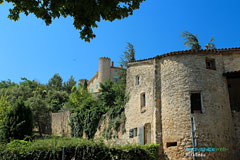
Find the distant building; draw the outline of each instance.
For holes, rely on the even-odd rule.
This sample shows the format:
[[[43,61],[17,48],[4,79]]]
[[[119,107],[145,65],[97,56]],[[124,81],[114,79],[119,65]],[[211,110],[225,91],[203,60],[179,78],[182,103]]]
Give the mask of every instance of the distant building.
[[[125,71],[125,70],[122,66],[118,67],[116,67],[114,66],[114,62],[111,63],[111,59],[107,57],[103,57],[99,58],[99,66],[98,71],[88,82],[88,88],[89,92],[95,94],[93,95],[97,95],[99,93],[100,83],[104,83],[105,81],[109,79],[113,81],[113,82],[117,82],[119,78],[120,71]]]

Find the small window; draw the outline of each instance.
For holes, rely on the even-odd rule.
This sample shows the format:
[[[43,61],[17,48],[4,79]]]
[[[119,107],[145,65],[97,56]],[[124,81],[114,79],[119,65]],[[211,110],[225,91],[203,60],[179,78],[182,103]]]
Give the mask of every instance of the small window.
[[[138,74],[136,77],[136,85],[139,85],[140,83],[140,76]]]
[[[113,79],[114,82],[118,82],[118,76],[114,76]]]
[[[142,93],[140,97],[141,97],[141,111],[145,110],[146,108],[146,97],[145,93]]]
[[[137,135],[137,128],[134,128],[133,131],[133,136],[136,137]]]
[[[130,129],[129,132],[129,138],[133,138],[134,134],[133,136],[133,129]]]
[[[191,93],[191,113],[202,113],[202,108],[201,97],[201,93]]]
[[[166,145],[167,149],[169,147],[177,146],[177,142],[167,142]]]
[[[206,68],[212,70],[216,70],[216,68],[215,59],[208,59],[207,57],[206,62]]]
[[[132,138],[137,136],[137,128],[133,128],[135,129],[130,129],[129,132],[129,138]]]
[[[96,89],[98,89],[98,83],[96,83]]]

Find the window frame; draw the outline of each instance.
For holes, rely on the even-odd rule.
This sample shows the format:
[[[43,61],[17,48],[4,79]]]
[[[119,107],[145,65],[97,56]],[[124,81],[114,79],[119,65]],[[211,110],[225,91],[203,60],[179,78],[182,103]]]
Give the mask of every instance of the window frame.
[[[144,113],[146,110],[147,106],[146,97],[146,93],[144,92],[143,91],[140,95],[140,109],[141,113]]]
[[[138,76],[135,76],[135,84],[136,86],[140,85],[140,75],[136,75]]]
[[[191,114],[197,113],[201,114],[204,113],[203,98],[202,91],[191,91],[190,94],[189,99],[190,97],[190,110]],[[195,110],[195,113],[194,110],[192,108],[192,104],[191,95],[194,94],[199,94],[200,96],[201,109],[200,107],[201,110]]]
[[[213,58],[206,58],[205,61],[206,65],[206,69],[211,70],[216,70],[216,60]],[[208,64],[209,62],[209,66]]]
[[[113,80],[116,84],[118,82],[119,76],[113,76]]]

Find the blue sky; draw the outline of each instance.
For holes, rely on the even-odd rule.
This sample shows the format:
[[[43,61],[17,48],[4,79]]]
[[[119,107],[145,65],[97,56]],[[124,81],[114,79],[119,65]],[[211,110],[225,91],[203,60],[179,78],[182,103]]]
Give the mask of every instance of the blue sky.
[[[113,22],[102,21],[94,31],[97,37],[89,43],[84,41],[79,38],[79,31],[74,28],[72,18],[62,18],[54,20],[50,26],[46,26],[44,22],[33,15],[27,16],[21,15],[20,20],[15,22],[8,19],[8,9],[12,6],[8,4],[0,5],[0,80],[4,80],[11,79],[12,81],[19,82],[21,77],[25,77],[32,80],[36,80],[42,83],[47,83],[54,73],[59,73],[66,81],[72,74],[76,80],[83,78],[90,79],[98,70],[98,60],[100,56],[110,57],[118,65],[120,55],[122,54],[126,46],[126,42],[132,43],[135,47],[137,59],[149,58],[168,52],[187,49],[183,45],[183,40],[180,36],[180,33],[185,30],[198,35],[199,41],[203,47],[210,39],[214,35],[216,47],[219,48],[240,47],[240,33],[239,29],[240,23],[239,0],[199,0],[195,1],[191,0],[147,0],[141,4],[140,9],[135,11],[134,15],[122,20],[117,20]]]

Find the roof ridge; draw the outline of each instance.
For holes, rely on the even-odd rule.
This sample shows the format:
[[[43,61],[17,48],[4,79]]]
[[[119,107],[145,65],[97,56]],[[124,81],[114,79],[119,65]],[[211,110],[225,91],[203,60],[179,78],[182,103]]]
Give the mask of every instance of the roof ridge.
[[[173,52],[164,53],[160,55],[155,56],[155,57],[143,59],[137,60],[132,62],[137,62],[149,60],[153,59],[160,58],[173,55],[176,55],[188,53],[206,52],[206,51],[214,53],[212,52],[217,52],[215,53],[222,51],[227,51],[240,50],[240,47],[234,47],[232,48],[226,48],[212,49],[208,49],[194,50],[190,50],[192,49],[188,50],[172,51]]]

